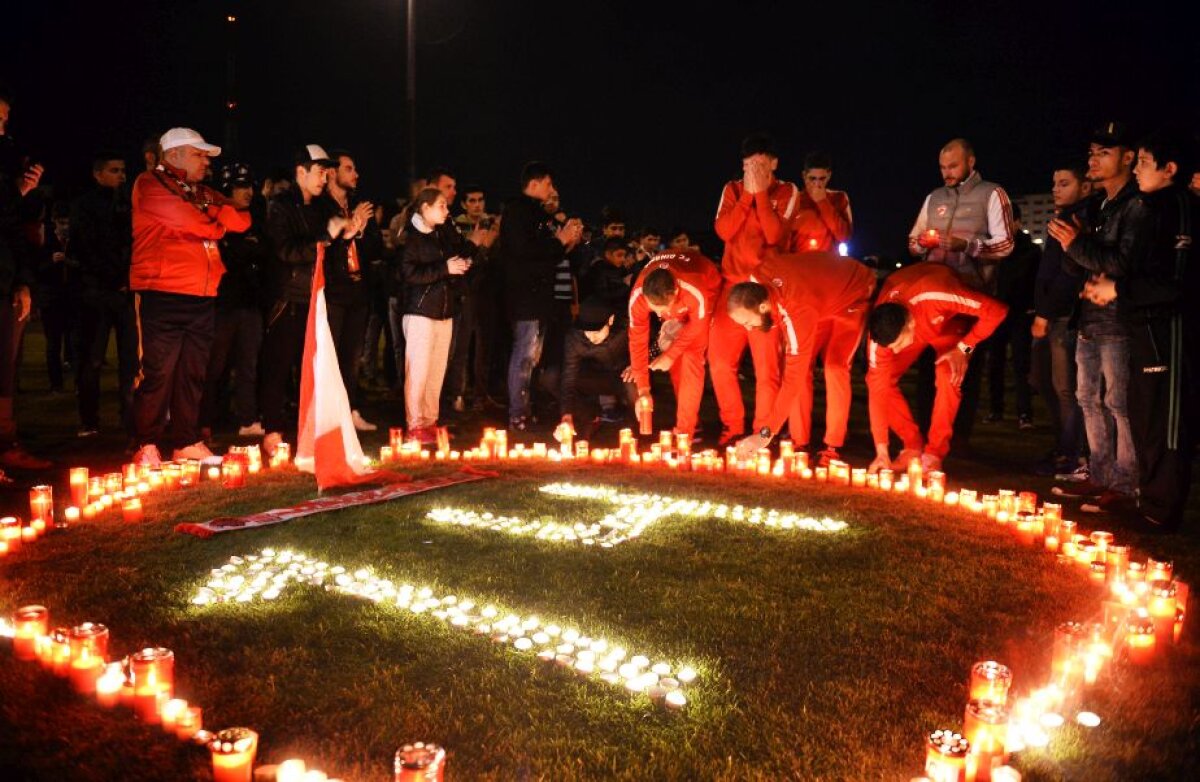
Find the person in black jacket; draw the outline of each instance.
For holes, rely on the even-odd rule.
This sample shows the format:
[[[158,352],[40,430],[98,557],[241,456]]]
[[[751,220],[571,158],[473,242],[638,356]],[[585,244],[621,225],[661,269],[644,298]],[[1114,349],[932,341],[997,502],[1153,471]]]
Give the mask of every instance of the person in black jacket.
[[[406,344],[404,393],[409,437],[427,445],[435,442],[441,392],[453,334],[453,319],[459,312],[465,280],[476,259],[483,257],[479,247],[462,236],[448,219],[449,208],[444,195],[437,188],[425,188],[417,196],[402,262],[406,287],[402,325]]]
[[[374,205],[358,196],[357,191],[359,176],[352,154],[344,150],[334,150],[330,154],[336,166],[329,171],[325,192],[318,200],[326,216],[342,216],[363,226],[359,233],[335,239],[326,249],[324,260],[325,288],[329,326],[336,350],[340,372],[352,410],[353,425],[357,431],[375,431],[377,426],[363,418],[359,409],[360,397],[358,373],[370,311],[370,291],[364,277],[365,272],[383,256],[383,241],[379,227],[374,218]]]
[[[270,456],[282,440],[284,431],[289,428],[289,391],[294,388],[294,377],[302,357],[314,269],[318,255],[318,245],[328,245],[348,232],[355,234],[359,229],[341,215],[326,215],[316,201],[326,186],[327,171],[334,166],[325,150],[315,143],[300,149],[295,159],[295,187],[273,199],[268,205],[267,234],[272,250],[273,303],[269,309],[260,365],[259,403],[264,431],[263,450]]]
[[[129,289],[129,271],[132,242],[131,208],[126,184],[126,164],[118,155],[100,154],[93,161],[92,172],[97,186],[74,202],[71,216],[73,253],[80,266],[81,288],[77,383],[81,438],[99,431],[100,374],[107,351],[110,332],[115,332],[118,363],[118,399],[122,426],[128,428],[134,381],[138,369],[137,334],[132,295]]]
[[[1085,300],[1081,303],[1076,353],[1077,369],[1077,397],[1083,414],[1090,453],[1089,480],[1054,488],[1062,496],[1085,498],[1080,509],[1085,512],[1119,512],[1129,509],[1137,483],[1137,460],[1128,409],[1130,331],[1127,323],[1118,316],[1116,307]],[[1147,213],[1131,171],[1135,153],[1131,133],[1122,123],[1112,122],[1094,132],[1089,147],[1089,177],[1096,184],[1085,225],[1076,220],[1056,218],[1048,225],[1048,234],[1061,244],[1069,262],[1093,279],[1120,279],[1127,274],[1133,259],[1141,254],[1147,237]]]
[[[229,369],[233,374],[233,411],[239,428],[238,436],[265,436],[258,414],[257,386],[259,353],[263,340],[264,293],[262,276],[271,255],[261,227],[252,223],[250,229],[241,233],[229,233],[220,240],[221,257],[226,269],[218,288],[214,337],[210,351],[198,422],[204,439],[210,439],[212,426],[217,422],[221,392]],[[255,191],[251,173],[247,166],[235,163],[223,167],[219,179],[222,191],[238,210],[250,210]]]
[[[601,421],[596,414],[603,406],[603,397],[625,398],[628,411],[633,409],[638,396],[636,384],[622,382],[622,373],[630,363],[627,324],[616,317],[622,308],[600,298],[589,298],[580,303],[579,312],[565,338],[561,388],[562,422],[571,425],[573,431],[582,422],[586,426],[577,434],[589,440]]]
[[[1003,420],[1005,401],[1005,384],[1010,346],[1019,430],[1032,430],[1032,387],[1029,380],[1032,342],[1030,332],[1033,310],[1033,295],[1041,254],[1028,233],[1022,230],[1020,207],[1016,204],[1012,204],[1014,249],[995,272],[996,294],[1009,308],[1004,323],[989,337],[986,355],[989,390],[990,413],[983,419],[987,423],[997,423]]]
[[[498,254],[503,268],[507,309],[513,332],[513,345],[508,368],[509,428],[515,431],[527,430],[530,418],[530,382],[534,368],[539,362],[545,337],[545,328],[554,304],[554,284],[556,268],[568,248],[579,242],[582,235],[582,224],[570,223],[555,230],[548,221],[543,204],[554,191],[553,174],[545,164],[533,161],[524,167],[521,177],[522,195],[505,204],[498,241]]]
[[[1069,476],[1086,477],[1086,467],[1080,465],[1083,448],[1083,431],[1082,416],[1076,396],[1075,327],[1071,322],[1085,278],[1073,264],[1066,266],[1062,246],[1052,237],[1047,237],[1035,281],[1034,296],[1034,317],[1030,331],[1033,338],[1033,377],[1039,393],[1045,401],[1056,438],[1053,452],[1035,467],[1034,473],[1045,476]],[[1090,186],[1082,166],[1062,166],[1054,171],[1052,177],[1052,194],[1057,216],[1069,219],[1085,205]]]
[[[611,237],[604,241],[603,257],[592,266],[583,280],[581,296],[598,298],[612,305],[617,314],[618,320],[622,319],[622,312],[628,305],[633,277],[631,272],[632,260],[630,252],[624,239],[619,237]]]
[[[43,228],[45,240],[38,256],[35,298],[41,318],[46,342],[45,349],[47,369],[51,394],[63,393],[64,388],[64,348],[66,360],[70,361],[69,343],[72,337],[79,305],[78,272],[79,266],[73,252],[69,215],[70,205],[66,202],[58,202],[52,208],[50,226]]]
[[[1084,295],[1096,305],[1109,306],[1114,302],[1121,317],[1130,326],[1130,417],[1137,454],[1139,478],[1137,504],[1139,516],[1154,528],[1171,532],[1181,525],[1191,482],[1191,463],[1196,433],[1196,386],[1200,331],[1188,297],[1200,288],[1200,267],[1195,262],[1193,245],[1200,202],[1186,188],[1196,159],[1186,136],[1161,133],[1145,139],[1139,147],[1135,174],[1147,216],[1146,241],[1133,256],[1127,274],[1119,279],[1098,279],[1085,284]]]

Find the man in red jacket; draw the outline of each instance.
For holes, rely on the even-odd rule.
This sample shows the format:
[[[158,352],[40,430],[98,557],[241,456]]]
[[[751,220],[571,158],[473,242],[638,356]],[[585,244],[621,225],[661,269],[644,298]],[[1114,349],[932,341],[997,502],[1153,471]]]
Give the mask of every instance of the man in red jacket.
[[[756,380],[754,427],[757,431],[763,426],[779,386],[780,366],[777,340],[769,334],[755,330],[748,331],[729,317],[725,300],[728,290],[738,283],[744,282],[763,259],[766,250],[786,246],[790,222],[798,196],[796,186],[775,178],[778,159],[773,140],[765,134],[753,134],[742,142],[743,179],[726,183],[715,220],[715,231],[725,243],[721,266],[725,287],[714,313],[708,356],[723,428],[719,444],[726,445],[741,437],[745,428],[745,409],[738,377],[738,366],[748,342],[752,353]]]
[[[815,152],[806,156],[802,173],[804,190],[800,192],[791,225],[790,248],[791,252],[821,251],[836,252],[840,243],[849,241],[852,231],[852,217],[849,198],[845,192],[827,188],[832,175],[832,158],[825,153]]]
[[[771,332],[781,341],[785,359],[782,384],[763,428],[739,442],[739,458],[745,458],[767,445],[788,419],[792,438],[805,450],[809,441],[813,399],[813,368],[818,354],[824,354],[826,393],[825,449],[819,454],[819,467],[841,457],[837,451],[844,444],[851,401],[850,367],[862,334],[875,284],[874,273],[860,262],[831,253],[811,253],[769,257],[752,273],[748,281],[734,286],[728,295],[728,316],[748,330]]]
[[[636,383],[639,400],[651,397],[650,370],[669,372],[676,395],[676,432],[694,435],[704,384],[705,355],[713,310],[721,285],[721,276],[714,264],[698,252],[684,251],[659,254],[653,257],[636,280],[629,299],[629,348],[631,364],[624,380]],[[664,323],[658,339],[663,351],[652,361],[648,360],[651,312]]]
[[[884,283],[870,318],[869,367],[867,375],[870,423],[877,456],[870,466],[872,472],[891,466],[888,448],[889,428],[901,438],[904,448],[896,464],[903,469],[919,455],[925,470],[938,469],[949,451],[955,416],[962,398],[962,384],[972,351],[1002,323],[1007,313],[1006,305],[966,285],[955,271],[938,262],[921,262],[893,273]],[[927,346],[936,354],[936,393],[927,443],[924,439],[897,382]]]
[[[139,449],[134,462],[153,465],[161,462],[159,443],[173,447],[173,459],[214,459],[198,434],[197,420],[215,319],[214,301],[224,269],[216,242],[228,231],[241,232],[250,227],[249,211],[237,211],[221,193],[201,184],[220,148],[205,142],[197,131],[175,127],[161,136],[162,162],[138,176],[132,191],[133,247],[130,271],[130,289],[135,292],[135,308],[141,366],[135,385],[132,409],[133,436]]]

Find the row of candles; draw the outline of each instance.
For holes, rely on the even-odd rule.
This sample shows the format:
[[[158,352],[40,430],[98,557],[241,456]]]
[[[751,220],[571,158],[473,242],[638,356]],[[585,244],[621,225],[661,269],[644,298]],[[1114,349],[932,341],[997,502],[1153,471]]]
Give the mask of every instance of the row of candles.
[[[22,544],[32,543],[51,529],[65,529],[75,522],[94,519],[113,509],[120,509],[124,522],[137,523],[144,520],[143,496],[161,489],[181,489],[199,484],[205,475],[209,481],[220,481],[225,488],[245,487],[247,476],[259,473],[264,466],[260,448],[256,446],[231,447],[219,465],[207,466],[196,460],[166,463],[160,466],[126,464],[121,471],[92,476],[87,467],[74,467],[69,470],[69,504],[56,513],[53,487],[46,485],[32,486],[29,492],[30,513],[28,523],[15,516],[0,517],[0,557],[20,550]],[[267,462],[272,469],[284,466],[290,462],[290,446],[283,442]]]
[[[598,521],[565,523],[550,519],[530,520],[458,508],[440,507],[428,512],[426,518],[436,523],[478,528],[555,542],[575,542],[609,548],[639,537],[647,527],[668,516],[681,515],[686,517],[727,519],[787,531],[795,530],[833,532],[845,529],[847,523],[826,517],[819,518],[786,512],[703,501],[678,499],[659,495],[622,493],[608,487],[579,485],[567,482],[549,484],[539,488],[543,494],[571,499],[602,500],[615,505],[616,509]]]
[[[697,672],[692,666],[657,662],[642,654],[631,654],[626,648],[573,627],[526,614],[519,614],[453,594],[439,596],[429,587],[395,583],[362,568],[353,572],[298,552],[267,549],[258,554],[232,557],[226,565],[211,571],[209,579],[191,599],[196,606],[276,599],[291,584],[306,584],[385,605],[393,605],[409,613],[430,616],[453,627],[465,630],[580,675],[636,693],[641,693],[673,710],[684,707],[688,701],[683,690],[697,678]]]
[[[211,755],[214,782],[251,782],[259,734],[247,728],[232,728],[213,733],[203,729],[203,708],[175,696],[175,655],[170,649],[159,647],[141,649],[120,660],[110,661],[109,652],[110,631],[105,625],[88,622],[76,626],[51,628],[49,609],[40,605],[26,605],[14,611],[11,623],[0,621],[0,636],[11,638],[13,654],[18,661],[38,662],[44,670],[68,681],[75,693],[92,698],[105,709],[126,708],[145,724],[160,726],[166,734],[207,747]],[[308,769],[303,760],[293,759],[271,767],[263,767],[267,773],[254,775],[282,782],[337,782],[318,769]]]

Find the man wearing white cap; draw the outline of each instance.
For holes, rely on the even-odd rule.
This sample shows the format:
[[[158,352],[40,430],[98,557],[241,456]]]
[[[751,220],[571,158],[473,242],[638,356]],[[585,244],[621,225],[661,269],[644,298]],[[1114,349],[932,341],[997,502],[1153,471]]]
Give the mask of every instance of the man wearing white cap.
[[[171,447],[174,459],[212,460],[213,456],[198,435],[197,420],[214,326],[214,300],[223,270],[217,243],[227,231],[242,232],[250,226],[249,212],[236,210],[220,192],[201,184],[210,168],[210,158],[220,154],[220,148],[205,142],[199,133],[189,128],[172,128],[161,136],[162,162],[138,176],[132,191],[133,243],[129,287],[134,292],[141,367],[136,379],[132,411],[133,436],[138,449],[136,463],[153,465],[161,462],[159,444]]]

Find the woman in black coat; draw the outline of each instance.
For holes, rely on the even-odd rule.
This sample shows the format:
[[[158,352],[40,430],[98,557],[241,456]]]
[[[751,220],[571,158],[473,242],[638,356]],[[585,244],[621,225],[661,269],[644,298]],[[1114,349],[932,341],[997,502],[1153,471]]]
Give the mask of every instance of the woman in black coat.
[[[448,219],[449,207],[441,191],[427,187],[419,193],[415,202],[402,263],[405,286],[402,325],[406,345],[404,393],[409,437],[425,444],[435,443],[441,391],[453,335],[453,319],[458,313],[465,287],[465,279],[480,254],[479,247],[462,236]]]

